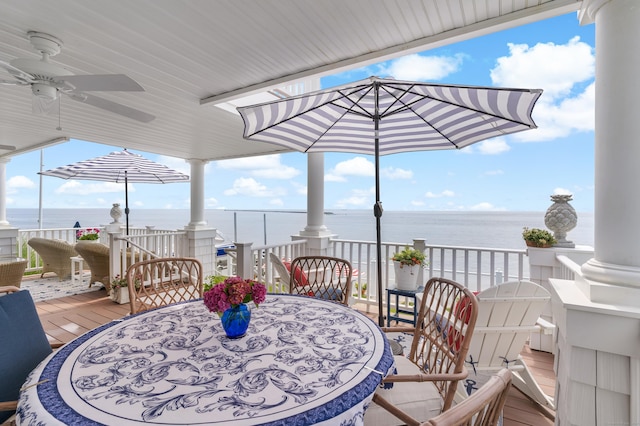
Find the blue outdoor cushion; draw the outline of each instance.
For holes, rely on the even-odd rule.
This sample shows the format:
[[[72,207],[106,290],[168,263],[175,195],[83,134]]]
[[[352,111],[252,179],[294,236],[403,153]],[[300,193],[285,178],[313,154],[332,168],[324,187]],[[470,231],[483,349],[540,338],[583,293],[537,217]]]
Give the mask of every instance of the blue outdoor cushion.
[[[28,291],[20,291],[0,297],[0,378],[0,401],[16,401],[19,397],[19,390],[24,383],[29,373],[45,358],[50,354],[52,350],[40,321],[32,298]],[[0,424],[11,416],[13,412],[0,412]]]

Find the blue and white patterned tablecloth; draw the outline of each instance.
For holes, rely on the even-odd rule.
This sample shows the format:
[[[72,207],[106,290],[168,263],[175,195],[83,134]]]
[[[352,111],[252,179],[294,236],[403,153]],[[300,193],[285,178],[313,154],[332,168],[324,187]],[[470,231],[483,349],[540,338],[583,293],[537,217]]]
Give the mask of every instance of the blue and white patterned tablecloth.
[[[246,336],[236,340],[226,338],[217,315],[208,312],[201,300],[158,309],[107,324],[80,337],[57,351],[32,372],[20,397],[17,424],[198,425],[289,425],[293,424],[362,425],[364,410],[382,379],[393,367],[393,358],[386,338],[375,322],[360,313],[342,305],[303,296],[269,295],[264,303],[253,309],[251,323]]]

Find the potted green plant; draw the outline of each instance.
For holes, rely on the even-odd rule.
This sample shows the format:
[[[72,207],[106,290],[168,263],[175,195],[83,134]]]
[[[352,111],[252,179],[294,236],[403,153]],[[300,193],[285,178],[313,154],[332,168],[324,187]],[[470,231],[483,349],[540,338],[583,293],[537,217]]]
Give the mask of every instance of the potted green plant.
[[[407,246],[405,249],[399,252],[395,253],[391,259],[392,261],[397,262],[403,266],[406,265],[412,266],[413,265],[420,265],[426,260],[426,256],[423,252],[419,251]]]
[[[117,274],[111,282],[111,288],[109,292],[109,297],[115,302],[121,304],[125,304],[130,302],[128,287],[128,282],[126,278],[119,277],[121,276]],[[136,290],[140,288],[140,280],[136,278],[135,283]]]
[[[524,227],[523,229],[522,236],[527,246],[543,248],[550,247],[558,242],[550,231],[537,228],[532,228]]]
[[[423,252],[407,246],[405,249],[394,254],[391,259],[394,263],[394,269],[397,288],[403,290],[413,290],[417,289],[418,270],[426,263],[426,256]]]

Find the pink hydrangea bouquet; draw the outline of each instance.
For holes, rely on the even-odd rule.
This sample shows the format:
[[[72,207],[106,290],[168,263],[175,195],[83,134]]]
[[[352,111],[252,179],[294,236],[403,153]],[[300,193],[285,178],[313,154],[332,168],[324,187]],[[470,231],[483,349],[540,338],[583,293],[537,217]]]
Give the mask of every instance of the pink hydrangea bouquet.
[[[263,284],[253,280],[246,280],[239,277],[229,277],[222,282],[215,285],[204,293],[204,302],[210,312],[216,312],[221,316],[224,311],[232,307],[235,307],[241,304],[253,301],[257,306],[266,299],[266,288]]]

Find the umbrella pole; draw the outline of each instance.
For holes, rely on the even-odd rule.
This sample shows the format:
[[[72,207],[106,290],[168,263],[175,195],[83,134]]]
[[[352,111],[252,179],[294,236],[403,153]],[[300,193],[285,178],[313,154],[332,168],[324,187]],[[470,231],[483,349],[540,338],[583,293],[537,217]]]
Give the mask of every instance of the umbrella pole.
[[[377,287],[378,309],[379,313],[378,318],[378,325],[383,328],[384,324],[383,291],[382,274],[382,252],[381,229],[381,218],[383,211],[382,204],[380,200],[380,185],[379,172],[380,168],[379,159],[379,120],[380,120],[378,99],[379,89],[378,82],[374,82],[374,135],[375,159],[375,180],[376,202],[374,206],[374,215],[376,218],[376,244],[377,266]]]
[[[124,173],[125,177],[125,208],[126,228],[126,234],[128,237],[129,233],[129,215],[128,194],[128,182],[127,173],[126,169]]]

